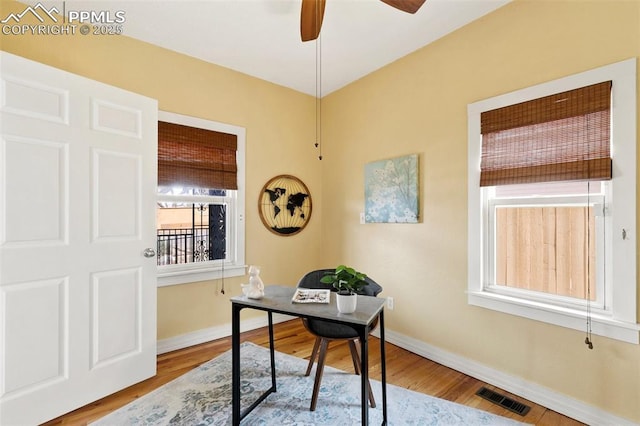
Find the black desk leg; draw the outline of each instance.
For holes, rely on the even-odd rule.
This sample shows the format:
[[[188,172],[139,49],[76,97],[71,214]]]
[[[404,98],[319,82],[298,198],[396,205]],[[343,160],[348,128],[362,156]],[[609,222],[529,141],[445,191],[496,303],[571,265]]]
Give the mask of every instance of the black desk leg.
[[[382,310],[379,315],[380,331],[380,341],[381,371],[382,397],[383,401],[383,420],[382,425],[387,425],[387,404],[386,381],[386,367],[385,344],[385,338],[384,315],[384,310]]]
[[[361,416],[361,423],[363,426],[368,425],[369,390],[368,381],[368,341],[369,327],[367,326],[361,329],[359,338],[361,343],[361,407],[362,411]]]
[[[241,420],[240,409],[240,312],[242,307],[232,304],[232,423],[234,426],[239,425]]]
[[[276,392],[276,377],[274,347],[274,339],[273,326],[272,313],[270,310],[268,313],[268,325],[269,333],[270,353],[271,371],[272,381],[272,392]]]

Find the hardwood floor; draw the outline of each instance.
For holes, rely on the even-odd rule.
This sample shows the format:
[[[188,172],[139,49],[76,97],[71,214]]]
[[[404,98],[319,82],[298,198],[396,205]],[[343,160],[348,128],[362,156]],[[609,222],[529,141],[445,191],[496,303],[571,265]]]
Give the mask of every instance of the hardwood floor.
[[[582,423],[503,391],[473,378],[414,354],[387,342],[386,349],[387,371],[387,383],[396,385],[444,399],[531,424],[567,426],[582,425]],[[230,337],[163,354],[158,356],[156,376],[46,423],[45,426],[64,425],[85,425],[134,400],[224,352],[230,349]],[[299,319],[274,325],[276,350],[303,358],[309,358],[315,340],[303,327]],[[481,386],[497,391],[531,407],[529,413],[523,417],[474,395]],[[333,342],[327,356],[326,364],[347,371],[354,371],[347,343]],[[370,343],[370,378],[380,379],[379,361],[380,357],[379,340],[373,337]],[[250,341],[268,348],[268,333],[266,327],[241,334],[243,341]]]

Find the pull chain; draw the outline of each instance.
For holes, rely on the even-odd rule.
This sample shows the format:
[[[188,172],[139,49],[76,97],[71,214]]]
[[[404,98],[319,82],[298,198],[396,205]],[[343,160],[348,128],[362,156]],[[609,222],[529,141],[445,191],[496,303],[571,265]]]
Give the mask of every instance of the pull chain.
[[[221,289],[220,291],[223,296],[225,293],[224,269],[226,258],[226,238],[225,240],[225,245],[223,251],[223,255],[221,269],[222,276],[221,279]],[[223,216],[219,218],[219,226],[222,231],[224,224],[224,219],[226,216],[226,206],[223,206],[224,210],[224,214],[223,215],[221,210],[221,216]]]
[[[315,71],[315,85],[316,97],[315,101],[316,137],[315,146],[319,152],[318,159],[322,161],[322,146],[321,142],[322,136],[321,122],[322,116],[322,107],[321,103],[322,87],[322,60],[321,41],[321,37],[319,34],[315,42],[315,52],[316,56]],[[320,10],[319,12],[320,2],[316,2],[316,22],[319,22]]]
[[[591,241],[590,224],[591,216],[590,211],[590,196],[591,182],[587,182],[587,209],[585,210],[587,230],[587,246],[586,250],[587,266],[586,307],[586,336],[584,342],[591,351],[594,346],[592,340],[592,329],[591,306],[591,266],[589,253]]]

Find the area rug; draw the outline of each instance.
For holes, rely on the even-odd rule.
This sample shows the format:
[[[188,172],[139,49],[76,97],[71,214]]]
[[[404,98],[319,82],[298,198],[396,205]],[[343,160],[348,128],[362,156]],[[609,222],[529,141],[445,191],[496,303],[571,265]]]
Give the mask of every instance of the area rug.
[[[231,350],[221,355],[114,412],[93,423],[94,426],[155,425],[182,425],[186,426],[231,425]],[[336,425],[347,426],[360,424],[360,376],[325,366],[316,412],[309,411],[314,376],[304,377],[307,361],[298,357],[276,352],[277,392],[268,396],[260,405],[243,420],[242,425]],[[476,409],[429,396],[388,384],[387,389],[388,425],[517,425],[521,423]],[[249,406],[262,392],[270,387],[269,350],[251,343],[243,343],[241,349],[241,399],[243,408]],[[372,380],[371,383],[378,407],[369,409],[370,425],[381,424],[382,418],[381,390],[379,381]]]

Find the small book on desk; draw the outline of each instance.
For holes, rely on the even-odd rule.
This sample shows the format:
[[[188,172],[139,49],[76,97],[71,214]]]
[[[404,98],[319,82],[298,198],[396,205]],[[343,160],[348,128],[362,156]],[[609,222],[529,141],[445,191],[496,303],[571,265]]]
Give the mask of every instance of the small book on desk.
[[[323,303],[327,304],[330,303],[330,289],[311,289],[297,288],[292,298],[292,303]]]

